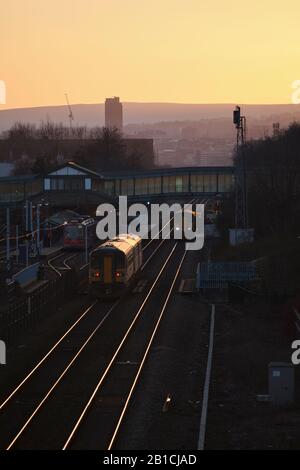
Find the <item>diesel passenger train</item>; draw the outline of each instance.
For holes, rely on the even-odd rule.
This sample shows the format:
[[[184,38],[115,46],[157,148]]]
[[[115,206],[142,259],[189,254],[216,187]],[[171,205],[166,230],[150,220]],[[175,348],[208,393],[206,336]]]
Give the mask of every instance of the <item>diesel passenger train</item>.
[[[72,219],[64,225],[63,241],[63,245],[64,249],[77,249],[81,250],[85,249],[86,245],[89,249],[94,243],[96,238],[95,231],[96,220],[88,216],[79,216]]]
[[[142,239],[136,235],[128,234],[122,234],[104,243],[90,253],[89,272],[89,293],[93,296],[100,298],[107,297],[118,297],[129,288],[137,276],[142,265]]]

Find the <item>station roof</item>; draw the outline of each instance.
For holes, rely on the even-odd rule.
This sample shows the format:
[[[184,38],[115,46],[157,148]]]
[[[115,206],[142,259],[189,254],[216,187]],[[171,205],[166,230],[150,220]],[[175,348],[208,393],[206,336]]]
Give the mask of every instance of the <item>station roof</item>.
[[[94,176],[101,178],[104,176],[100,173],[82,166],[77,164],[77,163],[70,161],[61,165],[54,170],[50,172],[46,175],[44,176],[74,176],[78,175],[85,176],[85,175]]]
[[[196,167],[179,167],[157,168],[150,170],[124,170],[116,172],[109,171],[105,171],[101,172],[104,178],[111,179],[115,179],[133,177],[149,177],[175,175],[182,175],[188,173],[205,173],[209,174],[214,173],[225,173],[229,174],[233,173],[234,169],[232,166],[210,166],[204,167],[198,166]]]
[[[57,176],[64,175],[68,176],[77,175],[87,175],[97,177],[103,179],[122,179],[138,177],[151,177],[160,176],[177,175],[175,174],[181,175],[192,172],[193,173],[205,173],[209,174],[214,173],[225,173],[229,174],[233,173],[233,166],[210,166],[204,167],[200,166],[194,167],[177,167],[159,168],[144,170],[130,170],[108,171],[97,171],[91,170],[76,163],[71,161],[69,161],[48,174],[47,176]],[[72,172],[67,172],[69,168]]]
[[[6,182],[10,183],[14,182],[18,183],[19,181],[20,183],[33,181],[39,178],[39,175],[35,175],[29,174],[31,175],[13,175],[2,177],[0,177],[0,183],[4,183]]]
[[[109,171],[95,171],[77,164],[77,163],[70,161],[59,166],[54,170],[44,175],[17,175],[2,177],[0,177],[0,183],[24,182],[24,183],[33,181],[40,178],[45,178],[53,176],[86,176],[95,177],[101,179],[108,179],[112,180],[119,179],[123,179],[141,177],[150,177],[182,175],[189,173],[199,174],[221,174],[219,173],[231,174],[235,171],[233,166],[215,166],[179,167],[158,168],[143,170],[131,170]]]
[[[71,219],[79,216],[80,215],[76,212],[71,210],[64,210],[56,213],[52,215],[46,220],[41,224],[47,226],[48,224],[56,226],[59,226],[63,224],[66,221],[72,220]]]

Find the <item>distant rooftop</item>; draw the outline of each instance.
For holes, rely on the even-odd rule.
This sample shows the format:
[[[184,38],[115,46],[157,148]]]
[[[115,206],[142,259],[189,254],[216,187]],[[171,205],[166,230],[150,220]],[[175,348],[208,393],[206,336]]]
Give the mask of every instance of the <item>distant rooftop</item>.
[[[184,167],[160,167],[150,170],[129,170],[107,171],[100,171],[102,176],[106,178],[117,178],[129,176],[141,176],[150,177],[160,175],[173,175],[177,173],[180,175],[181,174],[193,171],[194,172],[198,171],[202,173],[218,173],[227,172],[231,173],[233,170],[233,166],[195,166],[191,167],[188,166]]]
[[[4,176],[0,176],[0,181],[3,182],[27,182],[32,181],[40,177],[39,175],[35,175],[29,174],[31,175],[26,174],[28,175],[16,175]]]
[[[10,176],[12,171],[13,171],[14,167],[15,166],[11,163],[9,163],[3,162],[5,163],[0,163],[0,177],[5,177]]]

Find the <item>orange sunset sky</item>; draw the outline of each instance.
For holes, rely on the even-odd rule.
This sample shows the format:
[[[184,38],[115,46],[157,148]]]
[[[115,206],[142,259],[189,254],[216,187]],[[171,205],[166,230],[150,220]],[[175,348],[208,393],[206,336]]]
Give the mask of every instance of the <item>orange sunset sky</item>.
[[[291,103],[291,83],[300,77],[300,0],[254,0],[250,1],[218,0],[0,0],[0,80],[5,80],[7,91],[7,101],[0,109],[19,107],[65,104],[64,92],[68,92],[71,103],[88,103],[103,102],[106,96],[118,95],[124,101],[203,103],[222,103],[229,102],[252,103]]]

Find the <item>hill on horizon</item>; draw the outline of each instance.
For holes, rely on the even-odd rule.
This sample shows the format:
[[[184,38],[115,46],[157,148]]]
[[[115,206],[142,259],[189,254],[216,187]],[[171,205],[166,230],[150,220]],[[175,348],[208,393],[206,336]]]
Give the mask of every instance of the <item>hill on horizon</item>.
[[[232,114],[235,104],[191,104],[169,103],[149,103],[123,102],[124,125],[133,124],[147,124],[165,121],[195,121],[203,119],[207,119],[232,118]],[[27,108],[20,108],[0,110],[0,132],[7,130],[17,121],[25,122],[36,124],[49,120],[55,122],[60,122],[68,126],[69,125],[68,114],[68,110],[66,105],[58,106],[46,106]],[[291,115],[291,120],[300,118],[300,107],[293,104],[289,104],[251,105],[247,104],[241,106],[243,114],[250,118],[264,119],[265,118],[275,119],[281,115]],[[97,104],[72,104],[72,109],[74,116],[74,125],[85,125],[89,127],[100,126],[104,126],[104,103]]]

